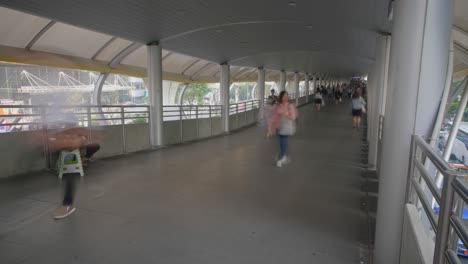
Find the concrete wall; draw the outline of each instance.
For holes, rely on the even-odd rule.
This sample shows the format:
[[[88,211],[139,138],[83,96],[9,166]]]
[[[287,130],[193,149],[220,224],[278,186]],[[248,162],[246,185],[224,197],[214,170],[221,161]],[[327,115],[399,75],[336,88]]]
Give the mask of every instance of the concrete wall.
[[[236,114],[231,115],[229,116],[230,120],[230,131],[234,130],[253,124],[257,122],[258,111],[260,111],[258,109],[254,109],[252,110],[243,112]]]
[[[43,135],[43,130],[39,131],[28,131],[0,134],[0,167],[0,178],[12,176],[19,174],[32,172],[42,170],[47,168],[47,164],[45,148],[45,144],[42,139],[48,138]],[[149,133],[149,124],[132,124],[125,126],[125,134],[124,132],[122,126],[106,126],[94,127],[91,133],[91,140],[96,139],[99,133],[99,142],[101,149],[95,154],[94,158],[101,158],[110,157],[127,153],[144,150],[150,148]],[[123,138],[124,134],[126,139],[126,153],[124,150]],[[50,168],[55,168],[55,160],[51,160]]]
[[[434,241],[426,233],[419,217],[419,214],[415,206],[411,204],[407,204],[405,207],[403,231],[402,236],[402,243],[400,260],[400,264],[429,264],[433,263],[434,247]]]
[[[23,131],[25,132],[5,133],[0,135],[0,178],[2,178],[18,174],[41,170],[46,168],[46,157],[44,149],[44,145],[42,142],[43,131]]]
[[[197,120],[196,119],[167,121],[163,121],[164,141],[164,145],[169,145],[182,143],[210,137],[222,134],[223,133],[222,124],[222,117],[213,117],[211,118],[201,118]]]

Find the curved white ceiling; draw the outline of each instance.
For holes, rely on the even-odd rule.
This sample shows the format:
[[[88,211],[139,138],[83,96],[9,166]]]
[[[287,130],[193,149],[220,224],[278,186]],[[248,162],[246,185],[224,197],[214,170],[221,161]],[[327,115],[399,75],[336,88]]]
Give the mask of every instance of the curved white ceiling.
[[[284,69],[290,71],[310,72],[321,67],[319,63],[314,61],[314,56],[295,57],[296,64],[281,65],[281,61],[288,60],[288,53],[295,50],[332,53],[343,58],[358,58],[372,61],[376,31],[388,31],[389,27],[386,17],[388,0],[296,0],[293,7],[288,0],[228,0],[173,0],[169,1],[157,0],[152,1],[142,0],[127,1],[123,0],[104,0],[91,2],[83,0],[33,0],[29,1],[13,0],[1,0],[0,5],[105,34],[145,44],[158,40],[165,49],[216,63],[228,62],[234,66],[239,59],[251,57],[256,59],[257,63],[243,66],[256,67],[265,66],[258,55],[269,53],[276,57],[268,59],[276,61],[276,70]],[[333,62],[321,72],[329,74],[354,74],[364,73],[368,66],[358,62],[354,68],[343,67],[338,60]],[[93,48],[86,48],[91,52]]]
[[[357,74],[364,74],[373,61],[375,38],[379,32],[389,32],[391,25],[387,20],[388,4],[390,0],[240,0],[151,0],[103,0],[90,2],[83,0],[0,0],[0,17],[0,45],[23,49],[32,42],[31,50],[87,59],[101,67],[106,65],[128,48],[136,47],[133,43],[145,44],[158,40],[163,47],[163,69],[166,75],[181,80],[216,81],[219,75],[218,63],[227,62],[232,65],[231,76],[240,80],[255,80],[255,70],[247,67],[263,67],[267,69],[329,74],[348,77]],[[117,67],[130,72],[143,73],[146,66],[146,49],[143,45],[126,56]],[[455,0],[456,5],[455,22],[459,21],[461,29],[465,29],[466,13],[458,11],[464,0]],[[47,29],[41,32],[51,21],[58,21]],[[70,59],[77,63],[87,63],[85,61]],[[31,41],[39,35],[36,42]],[[34,55],[41,57],[42,53]]]

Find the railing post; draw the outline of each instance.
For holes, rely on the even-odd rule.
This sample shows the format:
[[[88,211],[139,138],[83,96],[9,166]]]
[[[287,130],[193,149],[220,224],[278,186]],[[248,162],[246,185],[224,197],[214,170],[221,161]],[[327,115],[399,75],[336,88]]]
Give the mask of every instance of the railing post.
[[[197,140],[199,137],[199,116],[198,112],[199,110],[199,106],[197,106],[199,105],[195,106],[196,114],[195,112],[196,116],[196,130],[197,130],[196,134]]]
[[[148,138],[148,142],[151,149],[151,126],[150,122],[151,118],[151,114],[150,107],[148,106],[146,106],[147,112],[147,119],[148,123],[149,127],[148,125],[148,130],[150,137]],[[164,127],[164,110],[161,112],[163,112],[162,123]]]
[[[127,146],[126,137],[125,120],[125,113],[124,106],[121,106],[121,120],[122,130],[123,148],[123,152],[124,154],[127,153]]]
[[[244,127],[247,123],[247,102],[242,103],[244,104]]]
[[[180,129],[180,143],[184,142],[183,141],[183,121],[182,106],[178,106],[179,108],[179,113]]]
[[[211,105],[209,105],[209,115],[210,129],[210,136],[214,135],[213,134],[212,129],[212,120],[211,109]]]
[[[415,168],[416,150],[417,150],[416,137],[414,134],[412,137],[410,154],[409,173],[408,177],[407,186],[406,199],[407,203],[415,204],[414,193],[413,194],[414,191],[412,185],[412,180],[414,176]]]
[[[92,126],[91,121],[91,106],[87,106],[87,127],[91,127]]]
[[[452,209],[452,205],[454,196],[454,190],[452,184],[455,176],[449,172],[446,172],[443,182],[441,201],[437,229],[435,245],[434,257],[433,264],[445,264],[445,253],[447,249],[449,232],[450,226],[450,218]]]
[[[235,128],[239,128],[240,127],[239,122],[239,105],[241,104],[237,103],[236,104],[236,117],[237,127]]]
[[[46,108],[44,107],[40,107],[41,119],[43,135],[43,145],[44,153],[46,160],[46,168],[48,168],[50,169],[52,164],[51,163],[49,147],[49,143],[48,130],[46,119]]]

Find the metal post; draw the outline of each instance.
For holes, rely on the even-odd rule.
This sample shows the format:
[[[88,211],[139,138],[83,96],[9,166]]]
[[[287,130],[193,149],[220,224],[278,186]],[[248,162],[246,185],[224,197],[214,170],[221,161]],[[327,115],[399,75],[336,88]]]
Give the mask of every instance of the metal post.
[[[247,108],[248,102],[243,102],[244,106],[244,125],[248,124],[247,123]]]
[[[462,98],[458,108],[457,111],[455,118],[453,122],[449,136],[444,150],[443,157],[445,161],[448,161],[452,152],[453,147],[456,137],[458,133],[460,124],[463,118],[464,112],[465,109],[468,101],[468,82],[466,82],[465,85]],[[443,179],[441,178],[443,178],[442,174],[438,173],[436,178],[436,182],[437,186],[441,186]]]
[[[411,203],[414,204],[415,202],[414,198],[414,194],[412,186],[412,180],[414,176],[415,168],[414,164],[415,164],[416,155],[417,147],[415,140],[415,136],[413,134],[412,139],[411,146],[411,150],[409,174],[407,184],[406,199],[405,199],[407,203]]]
[[[199,110],[199,106],[195,106],[196,108],[196,126],[197,132],[196,136],[197,134],[197,140],[199,137],[199,116],[198,112]]]
[[[305,77],[305,87],[304,87],[306,99],[306,104],[309,103],[309,93],[310,85],[309,81],[310,82],[309,76],[306,72]]]
[[[448,240],[450,224],[450,218],[452,209],[452,205],[454,194],[452,183],[454,179],[454,175],[448,174],[444,177],[443,184],[444,188],[442,188],[441,206],[438,220],[436,241],[435,242],[435,247],[433,263],[436,264],[445,264],[445,253],[447,249]]]
[[[211,107],[211,105],[209,105],[209,114],[210,128],[210,136],[214,135],[213,134],[212,127],[212,119],[211,110],[212,112]]]
[[[124,107],[122,106],[120,106],[121,110],[120,112],[121,116],[122,134],[123,148],[123,152],[124,154],[127,153],[127,146],[126,137],[125,120],[125,114]]]
[[[236,117],[237,127],[235,128],[239,128],[240,127],[239,118],[239,103],[234,104],[236,105]]]
[[[87,106],[87,127],[91,127],[92,126],[91,121],[91,106]]]
[[[454,55],[453,40],[453,36],[451,36],[450,42],[449,57],[449,61],[447,66],[446,79],[443,95],[440,102],[438,115],[436,121],[429,144],[433,147],[435,147],[440,131],[443,121],[447,104],[448,96],[450,92],[450,89],[452,85],[453,65]]]
[[[180,129],[179,127],[180,131],[180,143],[184,142],[183,141],[183,119],[182,106],[178,106],[179,110],[179,115]]]

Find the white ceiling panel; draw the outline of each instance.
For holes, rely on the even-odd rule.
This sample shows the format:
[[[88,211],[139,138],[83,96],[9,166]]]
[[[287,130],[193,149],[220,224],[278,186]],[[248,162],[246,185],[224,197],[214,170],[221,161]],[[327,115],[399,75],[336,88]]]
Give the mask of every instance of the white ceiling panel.
[[[147,68],[147,47],[144,45],[136,50],[128,56],[122,61],[122,64],[130,65],[135,66]]]
[[[196,62],[189,68],[185,71],[184,75],[191,76],[198,72],[201,69],[206,66],[209,62],[205,60],[199,59],[201,60],[195,60]]]
[[[348,64],[327,63],[326,70],[331,73],[367,71],[369,65],[362,64],[362,60],[373,61],[376,32],[391,32],[391,23],[387,20],[388,0],[330,0],[296,1],[293,6],[284,0],[239,0],[235,1],[223,0],[155,0],[151,1],[143,0],[108,0],[94,1],[92,5],[86,0],[28,0],[0,0],[1,5],[107,34],[144,44],[157,41],[166,49],[216,63],[228,62],[232,65],[254,67],[272,65],[277,69],[306,72],[316,68],[317,64],[311,60],[313,56],[294,56],[295,62],[286,56],[295,50],[306,54],[320,52],[325,55],[330,54],[338,55],[354,61]],[[123,63],[141,66],[146,65],[146,57],[136,59],[137,55],[133,55]],[[173,70],[184,64],[171,62],[167,68]],[[93,50],[88,47],[81,47],[85,50]],[[349,69],[349,65],[355,65],[354,69]]]
[[[132,42],[124,39],[118,38],[114,40],[96,57],[97,60],[110,61],[120,52],[131,44],[132,44]]]
[[[199,73],[198,75],[204,77],[215,77],[216,75],[220,70],[220,66],[214,63],[212,63]]]
[[[20,48],[25,48],[28,44],[40,30],[50,22],[50,20],[35,16],[20,12],[10,9],[0,7],[0,45],[2,45]]]
[[[61,23],[56,23],[43,34],[31,48],[33,50],[80,57],[86,58],[90,58],[107,42],[112,38],[111,36]]]
[[[180,73],[187,67],[192,63],[195,58],[181,54],[175,53],[171,53],[171,55],[166,58],[163,63],[163,70],[167,72]]]
[[[231,77],[236,76],[239,72],[243,70],[244,67],[235,66],[231,66],[230,69],[230,75]]]

